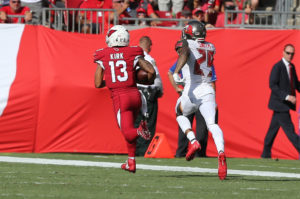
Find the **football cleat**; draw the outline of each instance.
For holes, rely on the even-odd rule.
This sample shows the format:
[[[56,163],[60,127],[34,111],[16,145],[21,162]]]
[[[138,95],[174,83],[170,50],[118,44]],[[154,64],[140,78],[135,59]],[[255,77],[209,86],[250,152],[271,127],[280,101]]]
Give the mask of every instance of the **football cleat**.
[[[122,164],[121,167],[122,169],[130,172],[135,173],[136,171],[136,163],[135,159],[129,159],[125,162],[127,163]]]
[[[194,159],[195,153],[201,149],[201,147],[198,141],[197,140],[192,144],[191,144],[186,155],[186,160],[189,161]]]
[[[227,174],[227,169],[226,158],[224,152],[220,152],[218,158],[218,175],[220,180],[224,180],[226,178]]]
[[[137,130],[137,134],[146,140],[150,140],[151,138],[151,134],[147,126],[147,122],[142,120],[140,123],[140,125]]]

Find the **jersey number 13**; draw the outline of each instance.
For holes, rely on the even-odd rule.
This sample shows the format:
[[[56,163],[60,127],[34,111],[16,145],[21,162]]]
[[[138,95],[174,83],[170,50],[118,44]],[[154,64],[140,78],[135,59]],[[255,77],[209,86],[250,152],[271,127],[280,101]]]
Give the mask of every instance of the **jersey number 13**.
[[[112,82],[115,83],[117,81],[122,82],[127,81],[128,77],[128,73],[126,69],[127,69],[127,64],[125,60],[119,60],[115,61],[109,61],[110,68],[111,70],[111,74]],[[116,68],[120,68],[119,70],[121,74],[120,75],[116,75],[115,70],[116,72]]]

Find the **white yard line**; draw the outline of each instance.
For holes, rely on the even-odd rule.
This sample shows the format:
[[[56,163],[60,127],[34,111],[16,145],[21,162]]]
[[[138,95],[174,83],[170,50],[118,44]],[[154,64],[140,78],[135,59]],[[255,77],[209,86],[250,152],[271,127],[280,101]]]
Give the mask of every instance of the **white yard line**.
[[[61,165],[70,166],[84,166],[99,167],[103,167],[120,168],[121,164],[122,163],[104,162],[83,161],[77,160],[71,160],[53,159],[31,158],[10,157],[8,156],[0,156],[0,162],[22,163],[35,164]],[[137,164],[137,169],[147,170],[168,171],[192,172],[199,173],[212,173],[216,174],[218,172],[217,169],[213,169],[194,167],[189,167],[169,166],[147,165],[141,164]],[[229,169],[228,172],[229,175],[235,175],[254,176],[275,177],[296,178],[300,178],[300,174],[294,173],[271,172],[267,171],[243,170],[235,170]]]

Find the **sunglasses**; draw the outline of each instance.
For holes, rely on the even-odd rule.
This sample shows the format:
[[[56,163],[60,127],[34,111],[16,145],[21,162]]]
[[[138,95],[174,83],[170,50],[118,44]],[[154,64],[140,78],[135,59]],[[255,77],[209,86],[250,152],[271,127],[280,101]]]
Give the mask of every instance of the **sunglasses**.
[[[229,5],[231,6],[225,6],[225,9],[228,10],[235,10],[237,8],[233,5]]]
[[[292,55],[292,56],[296,53],[292,52],[289,52],[285,51],[286,54],[288,55]]]
[[[10,1],[13,3],[19,3],[20,4],[22,2],[18,1]]]

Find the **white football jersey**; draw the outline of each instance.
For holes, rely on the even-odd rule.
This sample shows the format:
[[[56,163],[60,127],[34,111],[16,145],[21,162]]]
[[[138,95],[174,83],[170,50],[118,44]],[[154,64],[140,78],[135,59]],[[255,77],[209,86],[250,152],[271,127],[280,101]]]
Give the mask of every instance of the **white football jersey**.
[[[188,59],[186,64],[183,66],[182,71],[183,75],[185,78],[186,84],[192,84],[207,83],[211,82],[212,76],[212,69],[215,52],[215,48],[213,44],[209,42],[198,42],[194,40],[187,40],[189,48],[190,48],[190,54],[189,59]]]

